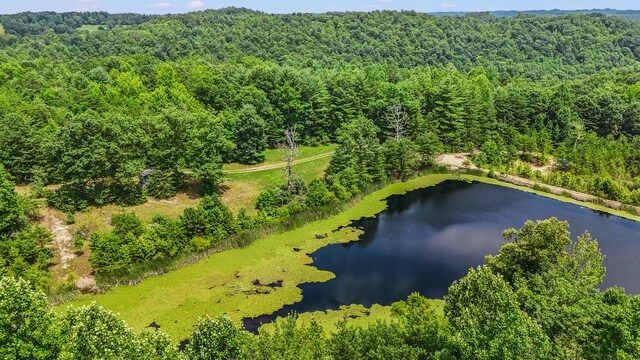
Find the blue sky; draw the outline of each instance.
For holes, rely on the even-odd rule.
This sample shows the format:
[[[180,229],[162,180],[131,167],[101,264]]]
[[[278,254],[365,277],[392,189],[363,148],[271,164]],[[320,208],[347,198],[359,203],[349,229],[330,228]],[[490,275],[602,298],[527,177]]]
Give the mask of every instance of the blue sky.
[[[640,0],[566,0],[562,1],[538,0],[494,0],[490,1],[470,0],[429,0],[423,1],[407,0],[261,0],[104,0],[0,0],[0,12],[5,14],[26,11],[107,11],[113,13],[130,12],[154,14],[177,13],[208,9],[214,9],[230,6],[245,7],[272,13],[350,11],[395,10],[403,9],[423,12],[456,11],[524,10],[543,9],[585,9],[602,8],[631,9],[640,10]]]

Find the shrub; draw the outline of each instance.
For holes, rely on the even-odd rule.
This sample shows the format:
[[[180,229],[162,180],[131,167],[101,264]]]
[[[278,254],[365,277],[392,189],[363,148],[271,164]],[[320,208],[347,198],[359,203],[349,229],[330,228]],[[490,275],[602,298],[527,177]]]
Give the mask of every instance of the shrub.
[[[65,291],[71,291],[76,289],[76,283],[79,279],[79,276],[73,272],[69,272],[63,281],[59,283],[59,289]]]
[[[319,179],[313,179],[309,184],[307,189],[307,193],[305,198],[305,202],[310,208],[325,206],[330,204],[336,202],[336,197],[334,193],[328,190],[325,182]]]
[[[211,238],[199,236],[196,236],[191,239],[190,243],[194,250],[197,251],[201,251],[206,250],[210,245],[211,247]]]
[[[293,195],[281,187],[276,187],[274,188],[270,188],[263,191],[258,195],[256,202],[256,209],[260,211],[271,215],[275,213],[277,209],[287,204],[293,200]]]
[[[81,235],[77,235],[74,240],[74,251],[77,253],[81,253],[83,249],[84,244],[84,240]]]
[[[196,208],[189,208],[185,210],[181,219],[183,228],[186,236],[191,237],[201,236],[204,237],[209,237],[214,241],[219,241],[237,232],[238,226],[231,211],[220,199],[217,195],[209,195],[204,197]]]
[[[79,210],[83,210],[87,208],[91,199],[91,191],[83,183],[71,183],[63,185],[55,191],[44,191],[44,195],[47,199],[48,205],[54,208],[67,212],[73,212]]]
[[[68,212],[66,213],[65,224],[67,225],[71,225],[75,223],[75,217],[73,212]]]
[[[162,171],[156,170],[149,175],[149,179],[145,186],[148,195],[158,199],[164,199],[172,197],[176,195],[178,191],[184,188],[185,184],[184,178],[182,174],[170,171]]]
[[[209,317],[202,319],[195,325],[194,330],[187,349],[189,359],[205,359],[209,360],[222,359],[239,359],[248,358],[250,354],[246,353],[247,345],[251,339],[249,334],[239,327],[229,318],[225,316],[220,316],[213,319]]]
[[[124,236],[130,233],[136,237],[141,236],[144,232],[144,227],[141,221],[135,213],[131,212],[130,213],[114,214],[112,216],[111,223],[114,227],[114,233],[119,236]]]
[[[593,179],[589,187],[589,191],[596,195],[608,198],[614,200],[623,200],[625,196],[626,189],[621,185],[614,181],[608,176],[598,176]]]
[[[525,163],[522,163],[517,167],[516,172],[517,170],[517,175],[521,176],[525,178],[530,178],[532,175],[532,169],[530,165]]]

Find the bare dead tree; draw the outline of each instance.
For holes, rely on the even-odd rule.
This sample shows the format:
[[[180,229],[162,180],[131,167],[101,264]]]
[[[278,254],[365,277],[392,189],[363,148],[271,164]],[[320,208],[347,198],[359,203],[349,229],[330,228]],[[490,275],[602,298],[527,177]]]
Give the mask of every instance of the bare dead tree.
[[[409,117],[403,106],[399,104],[393,104],[391,108],[391,113],[386,116],[387,123],[391,126],[394,131],[392,139],[396,142],[400,141],[404,136],[403,132],[405,127],[408,123]]]
[[[293,171],[292,169],[295,157],[298,157],[297,136],[295,125],[287,127],[284,131],[285,137],[285,141],[278,144],[277,147],[283,152],[284,158],[286,162],[285,171],[287,182],[287,187],[289,191],[292,191],[293,185],[292,179],[293,177]]]

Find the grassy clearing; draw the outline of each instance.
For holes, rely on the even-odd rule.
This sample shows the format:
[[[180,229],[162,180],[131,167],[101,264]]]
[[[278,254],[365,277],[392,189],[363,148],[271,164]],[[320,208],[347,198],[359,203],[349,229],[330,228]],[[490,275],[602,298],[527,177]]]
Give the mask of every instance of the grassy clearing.
[[[165,215],[174,218],[179,217],[186,208],[196,206],[200,198],[191,196],[185,193],[181,193],[172,198],[164,200],[158,200],[150,198],[146,203],[138,205],[126,207],[115,205],[107,205],[97,208],[91,208],[86,211],[76,213],[75,218],[76,222],[73,227],[76,229],[83,227],[93,230],[104,230],[110,227],[111,215],[124,212],[133,212],[137,214],[143,222],[149,223],[154,216],[159,215]]]
[[[163,200],[150,199],[145,203],[140,205],[125,207],[114,205],[108,205],[97,208],[91,208],[86,211],[75,213],[75,219],[74,230],[84,227],[93,230],[104,230],[110,226],[110,219],[113,214],[124,212],[133,212],[140,217],[143,222],[149,222],[156,215],[163,215],[175,218],[179,217],[186,208],[196,206],[200,199],[197,189],[190,185],[187,190],[171,198]],[[221,186],[221,199],[236,213],[242,207],[246,208],[250,213],[255,213],[254,207],[257,196],[264,189],[285,183],[284,172],[281,168],[257,172],[237,174],[229,174]],[[293,166],[294,173],[307,181],[323,176],[330,158],[328,157],[304,163],[298,164]],[[336,146],[331,145],[316,148],[306,147],[301,148],[300,159],[331,151]],[[27,187],[18,190],[23,192],[27,191]],[[268,150],[272,152],[278,150]]]
[[[246,208],[249,213],[255,213],[255,204],[257,197],[261,191],[267,188],[284,184],[285,182],[285,174],[283,169],[273,169],[257,172],[232,174],[228,174],[226,179],[222,185],[223,192],[221,196],[222,199],[235,213],[242,207]],[[299,164],[293,166],[293,173],[306,181],[322,177],[330,159],[331,158],[327,157]]]
[[[91,33],[99,30],[99,27],[104,26],[106,27],[106,25],[83,25],[79,27],[75,30],[82,31],[86,31]]]
[[[285,160],[282,152],[278,149],[269,149],[265,151],[265,161],[259,164],[253,165],[246,165],[237,163],[225,164],[223,167],[224,170],[239,170],[246,169],[258,166],[273,165],[283,163]],[[337,146],[336,144],[331,144],[314,147],[306,146],[298,146],[298,155],[295,160],[300,160],[302,159],[320,155],[334,151]]]
[[[162,215],[177,219],[187,207],[196,207],[200,200],[200,194],[197,184],[188,184],[186,191],[180,193],[169,199],[159,200],[150,198],[145,204],[125,207],[116,205],[107,205],[99,207],[91,207],[87,210],[74,213],[75,222],[67,226],[70,233],[74,236],[78,230],[86,229],[92,231],[110,229],[112,215],[124,212],[134,212],[144,223],[149,223],[154,216]],[[282,184],[285,180],[283,169],[272,169],[264,171],[229,175],[221,186],[221,199],[236,213],[243,207],[247,209],[249,213],[255,214],[255,202],[258,195],[265,188]],[[59,279],[64,279],[68,273],[72,272],[81,277],[91,277],[92,269],[88,261],[90,255],[89,242],[85,242],[83,252],[68,262],[69,266],[64,268],[54,265],[51,269],[54,289]],[[293,166],[295,173],[307,181],[322,176],[330,158],[326,157]],[[306,158],[333,151],[335,144],[316,148],[302,146],[299,159]],[[39,199],[43,210],[64,223],[67,219],[67,215],[60,211],[47,208],[45,199]],[[274,162],[281,161],[277,150],[269,150],[267,159]],[[18,185],[15,190],[21,194],[26,195],[31,192],[30,186]],[[53,230],[51,222],[43,220],[41,225]],[[54,189],[58,186],[49,186],[48,188]],[[54,264],[59,262],[56,257]]]

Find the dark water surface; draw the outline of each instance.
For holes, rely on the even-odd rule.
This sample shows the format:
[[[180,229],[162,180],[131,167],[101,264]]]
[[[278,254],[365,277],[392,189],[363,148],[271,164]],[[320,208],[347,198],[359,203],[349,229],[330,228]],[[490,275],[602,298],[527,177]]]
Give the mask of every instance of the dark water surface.
[[[573,241],[587,229],[597,241],[605,257],[606,275],[602,287],[621,286],[634,295],[640,293],[640,223],[570,204],[505,187],[480,183],[468,183],[460,181],[446,181],[441,184],[388,198],[388,208],[373,218],[362,219],[353,223],[364,230],[359,241],[346,244],[329,245],[313,253],[315,267],[333,272],[337,277],[325,283],[310,283],[301,285],[303,299],[299,302],[285,307],[273,314],[245,320],[245,328],[255,331],[260,322],[268,322],[279,316],[287,316],[291,311],[302,312],[331,309],[337,309],[340,305],[361,304],[368,307],[374,304],[388,305],[416,291],[428,298],[443,298],[453,281],[466,275],[469,268],[484,264],[484,257],[489,254],[496,254],[503,241],[501,234],[506,228],[520,228],[526,220],[537,220],[552,217],[569,221]]]

